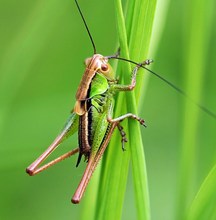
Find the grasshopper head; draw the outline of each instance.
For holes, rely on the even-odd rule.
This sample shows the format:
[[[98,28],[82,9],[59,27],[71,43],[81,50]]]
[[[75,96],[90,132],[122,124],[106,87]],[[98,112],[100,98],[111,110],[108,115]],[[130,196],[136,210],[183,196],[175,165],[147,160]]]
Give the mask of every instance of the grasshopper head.
[[[85,64],[88,69],[94,69],[97,73],[101,73],[102,74],[109,80],[114,80],[114,72],[111,66],[108,62],[108,58],[103,56],[99,54],[94,54],[93,57],[88,58],[85,60]]]

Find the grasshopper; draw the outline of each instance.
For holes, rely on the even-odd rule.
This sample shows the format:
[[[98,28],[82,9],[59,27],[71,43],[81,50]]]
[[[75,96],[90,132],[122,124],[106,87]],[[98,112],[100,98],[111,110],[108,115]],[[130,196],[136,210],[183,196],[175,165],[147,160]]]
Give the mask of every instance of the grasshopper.
[[[146,69],[183,95],[190,99],[186,93],[156,73],[146,68],[153,60],[146,60],[143,62],[139,63],[119,57],[119,53],[109,56],[104,56],[96,52],[96,48],[93,40],[83,15],[77,1],[75,0],[76,5],[83,21],[94,49],[94,53],[92,57],[86,59],[85,64],[86,68],[78,88],[76,95],[76,102],[71,114],[67,122],[58,136],[42,155],[37,158],[26,170],[27,173],[32,176],[45,170],[49,167],[79,152],[76,167],[79,165],[83,155],[87,163],[86,168],[79,184],[72,198],[72,203],[79,203],[84,193],[90,179],[98,163],[107,147],[114,130],[117,127],[122,138],[122,148],[124,151],[124,143],[127,142],[127,138],[121,123],[125,119],[130,118],[138,121],[141,125],[145,126],[145,121],[132,113],[128,113],[115,118],[112,117],[113,113],[113,97],[117,92],[133,90],[136,85],[136,76],[139,69],[142,68]],[[129,62],[136,65],[132,72],[130,85],[126,85],[118,84],[118,80],[115,79],[113,70],[109,63],[109,59],[116,59]],[[67,138],[75,133],[78,130],[78,137],[79,147],[66,153],[44,165],[40,166],[43,161]],[[199,107],[208,114],[216,119],[216,115],[201,105],[192,100]]]
[[[114,94],[119,91],[132,91],[136,84],[136,75],[138,70],[141,66],[150,64],[152,60],[147,60],[137,65],[133,70],[132,75],[131,84],[125,85],[117,84],[115,78],[114,79],[112,69],[108,62],[114,56],[109,56],[105,57],[99,54],[94,54],[92,57],[87,59],[86,64],[86,70],[82,79],[76,96],[77,100],[74,109],[62,131],[44,153],[34,162],[27,168],[27,174],[34,175],[42,171],[60,161],[78,152],[79,154],[76,166],[78,166],[83,155],[88,163],[80,183],[72,199],[72,203],[79,203],[82,196],[96,166],[107,146],[114,130],[117,127],[122,137],[122,148],[124,151],[124,143],[127,142],[123,128],[120,124],[125,118],[131,118],[138,121],[140,124],[145,126],[144,120],[131,113],[126,114],[116,118],[112,118],[113,100]],[[39,166],[58,146],[63,140],[76,132],[78,129],[79,148],[77,148],[40,167]],[[84,77],[90,75],[94,75],[91,79],[86,81]]]
[[[94,54],[92,57],[85,59],[85,64],[86,68],[76,94],[76,102],[73,110],[69,118],[62,131],[44,153],[29,166],[26,171],[30,176],[37,174],[51,166],[76,153],[80,153],[79,154],[76,166],[78,166],[83,155],[88,164],[87,165],[80,183],[72,199],[72,203],[79,203],[95,168],[103,154],[108,144],[114,129],[117,127],[122,138],[122,148],[124,151],[124,143],[127,142],[123,128],[120,123],[127,118],[131,118],[138,121],[141,125],[145,126],[144,120],[131,113],[120,116],[116,118],[112,118],[113,102],[113,97],[117,91],[129,91],[133,90],[136,84],[136,75],[139,68],[150,64],[153,60],[147,60],[141,63],[136,63],[136,67],[132,71],[131,83],[128,85],[124,85],[118,84],[116,78],[115,80],[113,70],[109,63],[109,59],[121,59],[119,56],[119,51],[117,54],[110,56],[105,56],[96,53],[95,46],[77,1],[75,0],[75,2],[88,32],[94,48]],[[78,137],[79,147],[63,155],[40,167],[40,165],[60,144],[64,140],[75,133],[78,130]]]

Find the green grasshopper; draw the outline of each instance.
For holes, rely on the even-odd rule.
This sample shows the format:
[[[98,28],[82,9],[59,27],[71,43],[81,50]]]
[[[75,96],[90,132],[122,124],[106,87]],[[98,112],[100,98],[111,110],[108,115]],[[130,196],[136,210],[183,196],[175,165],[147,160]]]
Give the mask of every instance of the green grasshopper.
[[[136,76],[139,68],[144,68],[164,81],[169,85],[186,97],[189,97],[183,91],[165,79],[145,67],[145,66],[150,64],[153,60],[147,60],[141,63],[139,63],[119,57],[119,51],[117,54],[110,56],[104,56],[96,53],[96,48],[93,40],[83,15],[77,2],[77,0],[75,0],[78,9],[93,46],[94,50],[94,55],[91,57],[86,59],[85,62],[86,68],[76,94],[76,102],[73,110],[69,118],[62,131],[44,153],[29,166],[26,170],[29,175],[34,175],[63,160],[79,152],[76,167],[78,166],[83,155],[87,161],[87,165],[79,185],[72,198],[73,203],[79,203],[82,197],[90,179],[109,142],[114,130],[117,127],[122,138],[122,148],[124,151],[124,143],[127,142],[126,135],[121,124],[122,121],[127,118],[131,118],[138,121],[141,125],[145,126],[144,120],[131,113],[120,116],[116,118],[112,118],[113,112],[113,97],[116,92],[133,90],[136,84]],[[132,63],[136,65],[132,72],[131,83],[128,85],[122,85],[114,78],[114,74],[112,68],[108,62],[111,59],[118,59]],[[40,167],[41,163],[67,138],[75,133],[78,130],[78,137],[79,147],[63,155]],[[210,115],[216,118],[215,114],[204,107],[198,104],[199,107]]]
[[[72,203],[79,203],[84,191],[93,172],[96,166],[108,144],[111,136],[115,128],[118,128],[122,137],[122,147],[124,150],[124,142],[127,142],[123,128],[119,123],[126,118],[131,118],[137,120],[140,124],[145,126],[144,120],[133,114],[129,113],[113,119],[112,116],[112,109],[113,95],[118,91],[130,91],[135,87],[136,81],[136,74],[139,68],[143,65],[148,65],[151,61],[147,60],[134,68],[130,85],[123,85],[117,84],[114,78],[112,69],[108,62],[113,56],[105,57],[99,54],[94,54],[93,57],[87,59],[85,72],[76,95],[77,99],[74,109],[62,131],[46,151],[34,162],[27,168],[27,173],[34,175],[44,170],[50,166],[78,152],[79,154],[76,167],[78,166],[83,155],[88,162],[83,177],[77,190],[72,199]],[[39,168],[38,167],[58,146],[63,140],[76,132],[78,129],[79,144],[79,148],[69,152],[50,162]],[[85,81],[85,76],[88,76],[92,74],[95,76],[89,81]],[[87,88],[82,85],[89,84]]]
[[[72,203],[79,203],[87,185],[97,164],[104,152],[108,144],[114,129],[117,127],[122,137],[122,148],[124,151],[124,143],[127,142],[123,128],[120,124],[125,118],[131,118],[138,121],[141,125],[145,126],[144,120],[131,113],[126,114],[116,118],[112,118],[113,102],[113,97],[116,92],[121,91],[129,91],[133,90],[136,84],[136,75],[139,68],[148,65],[153,61],[147,60],[140,64],[136,63],[136,67],[133,69],[131,81],[131,85],[122,85],[117,83],[112,68],[108,62],[111,59],[119,59],[119,53],[112,56],[103,56],[96,53],[95,46],[77,1],[75,0],[78,9],[88,32],[94,48],[94,55],[91,57],[85,60],[86,69],[82,78],[76,94],[76,102],[73,110],[66,124],[61,132],[54,141],[43,154],[30,165],[26,170],[29,175],[34,175],[44,170],[62,160],[74,154],[79,152],[79,154],[76,166],[78,166],[83,155],[88,163],[80,183],[72,199]],[[74,134],[78,130],[79,147],[63,155],[44,165],[39,167],[42,162],[56,149],[63,140]]]

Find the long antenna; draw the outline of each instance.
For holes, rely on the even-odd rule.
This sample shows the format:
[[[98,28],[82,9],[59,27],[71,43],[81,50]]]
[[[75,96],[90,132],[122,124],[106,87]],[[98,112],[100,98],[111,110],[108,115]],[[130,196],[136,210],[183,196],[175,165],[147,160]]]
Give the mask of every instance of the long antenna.
[[[86,29],[89,36],[94,50],[94,54],[96,54],[96,46],[95,45],[92,37],[89,29],[84,17],[79,5],[77,1],[78,0],[75,0],[76,5],[80,14],[83,21]]]
[[[139,64],[141,63],[134,62],[134,61],[119,57],[113,56],[108,57],[111,58],[116,59],[128,62],[134,64],[143,68],[160,79],[166,83],[175,90],[182,95],[188,99],[193,103],[199,107],[200,109],[213,118],[216,119],[216,114],[201,104],[192,99],[188,94],[178,87],[169,81],[158,74],[147,68],[143,65]]]

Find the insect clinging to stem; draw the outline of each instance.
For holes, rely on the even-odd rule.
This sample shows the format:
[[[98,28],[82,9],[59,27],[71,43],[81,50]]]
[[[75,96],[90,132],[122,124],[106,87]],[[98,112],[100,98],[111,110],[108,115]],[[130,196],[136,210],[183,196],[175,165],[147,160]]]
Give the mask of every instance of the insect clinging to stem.
[[[136,85],[136,76],[139,69],[144,68],[165,82],[180,93],[190,99],[190,97],[183,91],[156,73],[148,69],[146,66],[151,64],[152,60],[148,59],[140,63],[135,62],[121,57],[119,56],[119,52],[110,56],[104,56],[97,53],[96,47],[84,17],[77,0],[75,2],[86,29],[94,50],[93,56],[85,60],[85,71],[80,82],[76,95],[76,102],[70,116],[63,129],[53,142],[42,155],[37,158],[25,171],[30,175],[35,175],[45,170],[49,167],[77,153],[78,155],[76,166],[80,164],[82,157],[87,161],[87,165],[79,185],[72,198],[73,203],[79,203],[82,197],[90,179],[109,142],[115,128],[118,128],[122,139],[122,148],[124,151],[124,145],[127,141],[125,133],[121,123],[124,119],[129,118],[138,121],[141,125],[145,126],[145,121],[132,113],[128,113],[113,119],[113,97],[117,92],[132,91]],[[115,59],[136,64],[131,75],[131,81],[129,85],[118,84],[118,80],[115,79],[113,70],[109,63],[110,59]],[[78,130],[78,148],[68,152],[49,162],[44,165],[40,166],[43,161],[67,138],[75,133]],[[192,100],[199,107],[208,114],[216,119],[216,115],[203,106]]]

